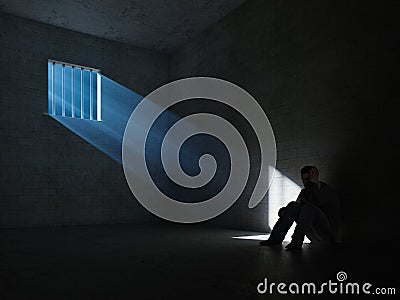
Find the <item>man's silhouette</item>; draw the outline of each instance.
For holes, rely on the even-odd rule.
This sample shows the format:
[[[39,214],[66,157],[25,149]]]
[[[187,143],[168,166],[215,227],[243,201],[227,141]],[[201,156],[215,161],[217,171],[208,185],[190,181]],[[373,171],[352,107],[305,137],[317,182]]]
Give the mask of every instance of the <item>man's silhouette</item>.
[[[272,245],[281,244],[284,239],[287,232],[295,221],[297,223],[291,241],[286,247],[287,250],[296,249],[301,249],[305,235],[312,241],[323,241],[334,242],[334,214],[338,212],[332,208],[336,207],[337,202],[334,191],[325,183],[318,180],[319,172],[315,166],[305,166],[300,170],[302,180],[304,187],[301,191],[296,201],[290,202],[287,206],[280,209],[278,214],[279,218],[272,230],[269,239],[261,242],[260,245]]]

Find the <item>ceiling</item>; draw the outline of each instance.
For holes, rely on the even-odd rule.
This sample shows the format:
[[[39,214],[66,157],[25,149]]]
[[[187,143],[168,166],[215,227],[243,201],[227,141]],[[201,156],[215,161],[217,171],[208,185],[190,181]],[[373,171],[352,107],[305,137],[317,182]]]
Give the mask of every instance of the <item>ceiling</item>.
[[[0,11],[10,14],[68,29],[115,41],[126,43],[148,49],[169,53],[222,18],[245,1],[244,0],[144,0],[9,0],[0,0]]]

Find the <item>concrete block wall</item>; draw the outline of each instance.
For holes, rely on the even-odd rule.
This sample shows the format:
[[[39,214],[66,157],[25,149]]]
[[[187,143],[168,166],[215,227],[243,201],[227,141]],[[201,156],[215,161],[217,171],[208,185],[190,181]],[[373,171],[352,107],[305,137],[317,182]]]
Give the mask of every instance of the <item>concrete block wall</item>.
[[[295,198],[300,185],[299,169],[306,164],[314,164],[319,167],[322,180],[332,183],[340,193],[342,209],[342,235],[344,240],[393,239],[393,229],[399,208],[395,190],[397,170],[393,167],[398,150],[395,103],[397,50],[393,45],[397,39],[393,0],[372,4],[353,1],[275,1],[249,0],[219,22],[168,57],[164,55],[7,15],[0,14],[0,155],[0,227],[7,227],[155,221],[159,220],[144,209],[133,197],[127,185],[120,165],[43,113],[47,111],[47,59],[51,58],[101,69],[102,73],[139,94],[144,95],[168,81],[191,76],[212,76],[228,80],[244,88],[256,98],[271,121],[277,142],[278,156],[276,178],[270,193],[261,204],[251,210],[247,208],[248,199],[257,176],[259,155],[254,137],[237,117],[219,106],[216,110],[244,130],[251,154],[251,176],[245,192],[236,204],[219,217],[205,224],[261,231],[268,230],[276,218],[277,209]]]
[[[244,88],[257,99],[271,121],[276,137],[278,154],[276,180],[279,187],[252,211],[246,207],[251,191],[251,181],[240,199],[232,208],[212,222],[223,226],[257,230],[268,230],[279,207],[296,198],[297,188],[301,186],[299,169],[309,163],[318,166],[320,170],[320,179],[332,184],[339,193],[341,206],[341,240],[354,240],[386,239],[392,236],[392,229],[399,206],[393,189],[381,185],[383,181],[395,182],[396,171],[391,166],[397,154],[398,142],[392,137],[396,136],[393,107],[396,86],[394,65],[396,54],[394,45],[397,38],[394,31],[396,20],[394,13],[395,1],[370,3],[351,1],[273,1],[249,0],[214,26],[171,55],[169,72],[171,80],[193,76],[210,76],[228,80]],[[253,162],[257,161],[256,149],[250,147],[250,152],[256,153]],[[222,108],[215,113],[224,113]],[[252,170],[257,173],[257,166]]]
[[[101,69],[104,75],[141,95],[145,95],[168,80],[168,59],[165,55],[35,22],[1,13],[0,18],[0,145],[1,158],[0,163],[0,227],[9,227],[133,222],[153,221],[155,217],[146,211],[133,197],[126,183],[121,164],[117,163],[44,113],[47,112],[47,59],[53,59]]]

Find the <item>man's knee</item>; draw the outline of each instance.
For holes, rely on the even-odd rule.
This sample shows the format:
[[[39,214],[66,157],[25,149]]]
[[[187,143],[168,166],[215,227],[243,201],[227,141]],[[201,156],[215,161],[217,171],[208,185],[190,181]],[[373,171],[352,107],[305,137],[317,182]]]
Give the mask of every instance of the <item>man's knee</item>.
[[[288,203],[286,207],[286,208],[293,207],[298,207],[301,205],[299,203],[295,201],[292,201]]]
[[[300,208],[300,204],[298,202],[292,201],[288,203],[286,207],[282,207],[278,212],[278,216],[281,217],[285,214],[288,213],[293,214],[291,213],[296,213],[298,212]]]
[[[282,217],[284,213],[286,208],[284,207],[283,207],[279,209],[278,214],[279,217]]]

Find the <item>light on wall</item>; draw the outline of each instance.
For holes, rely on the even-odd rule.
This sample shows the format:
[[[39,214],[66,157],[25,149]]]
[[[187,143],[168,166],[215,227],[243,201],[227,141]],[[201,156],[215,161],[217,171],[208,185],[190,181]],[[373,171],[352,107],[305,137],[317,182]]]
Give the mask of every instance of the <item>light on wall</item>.
[[[269,190],[267,196],[268,197],[267,202],[268,203],[266,212],[267,216],[268,222],[267,226],[272,229],[279,217],[278,212],[280,208],[285,206],[291,201],[295,201],[300,193],[301,187],[288,177],[278,170],[270,167],[269,174],[274,174],[272,182]],[[268,239],[269,234],[254,234],[250,235],[236,236],[231,238],[237,239],[250,240],[259,240],[259,241]],[[290,241],[295,227],[295,222],[286,235],[284,241]],[[310,241],[306,236],[304,243],[310,243]]]

